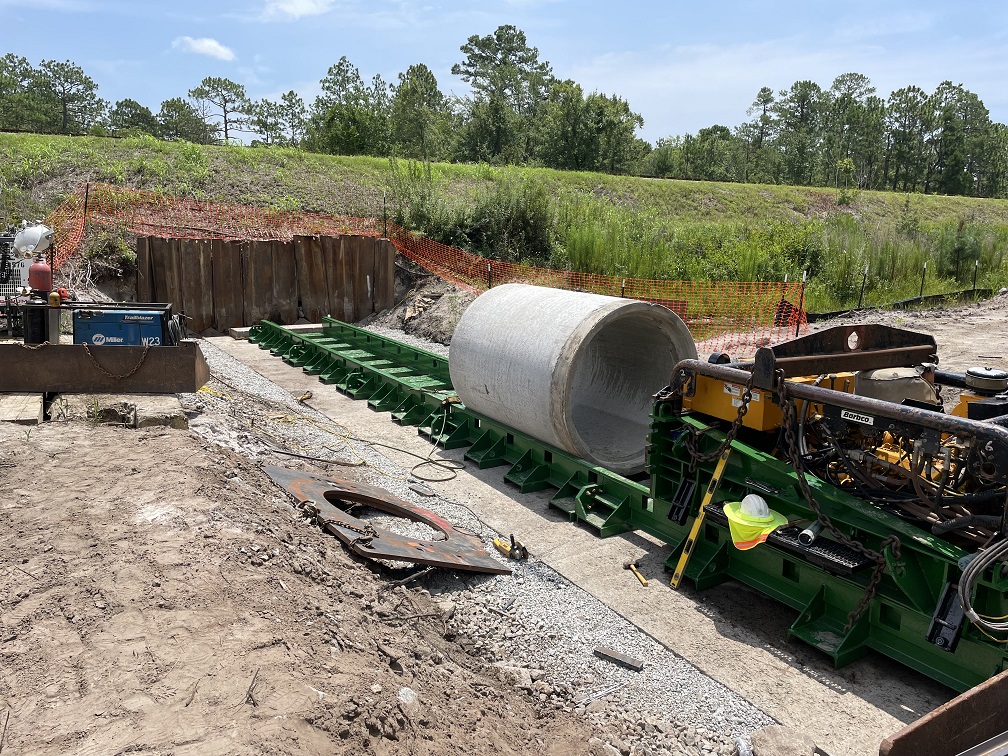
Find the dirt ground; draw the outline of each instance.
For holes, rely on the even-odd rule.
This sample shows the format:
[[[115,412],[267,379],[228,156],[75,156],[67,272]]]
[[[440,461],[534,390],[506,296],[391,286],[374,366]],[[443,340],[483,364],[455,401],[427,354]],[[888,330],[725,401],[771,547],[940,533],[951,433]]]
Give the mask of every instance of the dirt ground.
[[[447,611],[422,590],[394,588],[304,519],[248,458],[208,445],[186,430],[109,428],[77,419],[30,428],[0,423],[0,590],[0,752],[7,754],[176,754],[442,753],[559,754],[590,752],[591,727],[584,719],[552,706],[542,706],[467,651]],[[944,369],[962,369],[976,364],[1008,368],[1008,295],[964,308],[915,313],[869,313],[839,321],[879,322],[934,334]],[[465,297],[447,289],[424,305],[409,297],[383,324],[414,322],[431,338],[450,331],[434,307],[461,314]],[[869,680],[884,698],[903,668],[888,662],[880,667],[895,677]]]
[[[590,735],[587,725],[562,712],[535,710],[530,700],[464,651],[447,618],[422,591],[388,590],[388,581],[353,562],[336,541],[300,518],[255,464],[219,448],[209,449],[187,431],[164,429],[132,430],[77,421],[27,428],[11,424],[0,425],[0,442],[6,450],[0,469],[0,725],[3,754],[199,754],[442,753],[561,754],[583,752]]]

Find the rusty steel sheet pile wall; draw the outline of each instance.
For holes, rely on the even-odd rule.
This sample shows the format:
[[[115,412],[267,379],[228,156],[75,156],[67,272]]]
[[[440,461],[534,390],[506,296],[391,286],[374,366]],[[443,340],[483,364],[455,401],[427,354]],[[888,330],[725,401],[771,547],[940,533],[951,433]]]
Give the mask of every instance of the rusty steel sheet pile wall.
[[[522,283],[640,300],[667,306],[688,324],[702,354],[724,350],[736,357],[751,356],[758,347],[787,340],[808,327],[802,307],[803,286],[801,282],[725,282],[636,279],[549,269],[494,260],[439,243],[389,221],[199,201],[93,182],[76,190],[46,219],[57,231],[56,268],[77,250],[89,225],[124,228],[139,236],[209,240],[212,252],[219,248],[219,242],[294,242],[295,269],[306,317],[311,321],[306,299],[312,312],[328,313],[341,320],[354,321],[364,317],[357,304],[357,292],[334,297],[331,287],[324,293],[318,285],[320,271],[342,271],[340,278],[357,280],[351,271],[357,258],[346,259],[346,251],[304,239],[347,236],[387,237],[402,256],[456,285],[477,294],[502,283]],[[375,284],[380,283],[377,268]]]
[[[286,324],[295,323],[302,313],[309,321],[318,322],[326,315],[355,321],[394,306],[394,268],[395,250],[390,241],[370,236],[312,237],[297,236],[293,241],[231,241],[220,239],[185,239],[142,236],[137,238],[137,301],[169,302],[186,315],[190,330],[201,332],[212,327],[220,332],[265,320]]]

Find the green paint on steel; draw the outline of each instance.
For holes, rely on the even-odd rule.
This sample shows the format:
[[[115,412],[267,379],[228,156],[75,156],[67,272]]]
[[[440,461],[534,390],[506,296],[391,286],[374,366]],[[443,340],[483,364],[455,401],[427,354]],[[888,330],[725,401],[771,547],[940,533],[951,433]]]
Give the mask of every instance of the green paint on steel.
[[[769,543],[743,552],[734,547],[726,524],[710,521],[710,507],[685,575],[701,590],[733,578],[801,612],[788,633],[829,654],[837,667],[849,664],[871,648],[962,692],[1008,667],[1008,652],[967,623],[954,654],[930,643],[926,638],[935,608],[946,584],[959,578],[958,560],[967,552],[831,485],[808,476],[816,502],[841,532],[878,551],[884,537],[895,532],[902,542],[899,561],[887,549],[887,567],[878,590],[869,607],[849,631],[844,631],[849,613],[863,597],[874,563],[848,574],[840,574],[836,566],[799,548],[787,549]],[[633,511],[630,524],[674,546],[666,567],[673,568],[717,460],[699,464],[691,473],[684,435],[694,429],[705,430],[700,448],[710,454],[724,440],[724,434],[692,417],[678,417],[671,403],[657,402],[654,408],[648,447],[648,459],[653,501],[650,511]],[[714,504],[737,501],[749,493],[760,493],[772,508],[803,527],[817,518],[799,492],[796,471],[788,464],[736,440]],[[991,579],[978,585],[976,601],[991,615],[1008,615],[1007,578]],[[682,479],[691,477],[696,482],[687,521],[681,526],[667,517]]]
[[[871,605],[849,631],[844,631],[848,614],[863,597],[871,566],[844,573],[826,559],[770,543],[743,552],[734,547],[725,521],[718,521],[719,505],[754,492],[794,523],[808,523],[816,517],[800,495],[794,469],[772,456],[736,440],[721,486],[699,535],[686,574],[700,591],[733,578],[801,612],[788,633],[827,653],[838,667],[853,661],[871,648],[955,689],[965,690],[1008,667],[1008,652],[967,624],[954,654],[943,650],[925,640],[934,609],[946,583],[959,577],[957,562],[966,552],[824,482],[809,477],[818,504],[840,530],[875,550],[886,535],[896,532],[903,543],[899,561],[887,552],[887,569]],[[690,466],[684,433],[707,428],[698,418],[678,416],[670,402],[655,403],[648,441],[648,482],[638,483],[586,462],[469,410],[454,396],[447,359],[327,317],[321,334],[299,334],[267,321],[251,329],[249,340],[356,399],[366,399],[373,410],[390,413],[394,422],[417,426],[419,433],[444,448],[466,448],[465,458],[480,468],[507,467],[504,478],[523,492],[553,489],[550,504],[604,537],[639,529],[673,546],[666,566],[674,568],[716,461]],[[975,604],[989,615],[1008,615],[1008,578],[992,577],[979,585]],[[694,482],[683,524],[669,515],[684,479]],[[706,429],[700,448],[710,452],[725,438],[719,430]]]

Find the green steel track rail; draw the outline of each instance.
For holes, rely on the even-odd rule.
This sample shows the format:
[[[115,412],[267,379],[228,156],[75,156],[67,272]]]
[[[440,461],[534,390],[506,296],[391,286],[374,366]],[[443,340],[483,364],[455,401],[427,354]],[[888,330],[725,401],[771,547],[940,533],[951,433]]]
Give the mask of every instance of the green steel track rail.
[[[466,448],[465,457],[481,469],[508,466],[504,478],[523,493],[554,488],[551,505],[567,513],[572,520],[589,524],[602,538],[633,529],[632,512],[648,505],[649,488],[545,444],[464,407],[452,391],[447,359],[330,318],[324,318],[322,334],[300,334],[268,321],[252,327],[248,339],[277,356],[355,399],[367,400],[370,408],[380,412],[390,412],[394,423],[416,426],[420,434],[446,449]]]
[[[966,623],[953,653],[928,641],[933,615],[947,585],[956,581],[964,551],[826,483],[809,478],[821,507],[842,531],[875,549],[887,534],[898,533],[903,545],[899,561],[886,551],[887,566],[881,585],[864,613],[850,629],[844,629],[848,614],[864,596],[871,568],[844,569],[826,558],[792,548],[779,537],[746,552],[734,548],[719,505],[752,492],[762,494],[773,507],[801,526],[816,518],[800,496],[794,470],[779,459],[736,440],[724,479],[700,532],[685,574],[701,590],[734,578],[801,612],[788,633],[829,654],[838,668],[874,649],[957,690],[965,690],[1008,667],[1008,651]],[[446,449],[465,448],[465,458],[480,468],[507,467],[503,478],[523,492],[553,489],[550,504],[604,537],[632,530],[643,530],[673,547],[667,567],[674,568],[716,461],[690,466],[683,438],[689,428],[706,428],[698,418],[679,416],[668,402],[656,402],[648,442],[648,482],[635,482],[545,444],[464,407],[454,394],[446,358],[326,317],[321,334],[299,334],[267,320],[251,329],[249,340],[376,410],[390,413],[394,422],[417,427],[420,434]],[[1008,577],[1001,571],[978,586],[975,604],[988,615],[1008,615]],[[706,449],[714,449],[725,436],[713,428],[702,437]]]

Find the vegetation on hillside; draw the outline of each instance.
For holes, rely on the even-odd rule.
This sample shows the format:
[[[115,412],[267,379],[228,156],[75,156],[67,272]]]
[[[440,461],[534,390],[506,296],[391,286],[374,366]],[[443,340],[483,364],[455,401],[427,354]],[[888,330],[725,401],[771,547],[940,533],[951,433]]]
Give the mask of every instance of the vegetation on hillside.
[[[913,193],[992,197],[1008,197],[1008,126],[993,122],[981,99],[963,85],[944,81],[932,93],[910,84],[882,97],[864,74],[843,72],[827,86],[804,79],[777,93],[764,85],[749,106],[738,104],[748,119],[733,127],[716,123],[693,134],[671,135],[652,145],[637,137],[644,120],[619,93],[588,92],[573,80],[559,80],[519,28],[505,24],[486,36],[472,35],[460,48],[460,58],[451,70],[470,90],[464,97],[446,96],[431,69],[421,62],[410,66],[390,84],[377,75],[368,80],[345,56],[331,66],[320,82],[320,93],[307,105],[293,89],[274,100],[251,98],[241,83],[210,75],[184,93],[162,102],[157,113],[131,97],[110,105],[98,96],[98,84],[73,62],[42,61],[37,67],[13,53],[0,57],[0,129],[59,134],[147,135],[164,140],[228,145],[252,140],[253,146],[298,147],[311,152],[499,165],[545,166],[559,169],[728,182],[829,187],[842,205],[853,203],[859,190],[874,189]]]
[[[926,294],[970,288],[977,260],[978,286],[998,288],[1008,282],[1008,201],[862,191],[849,204],[840,204],[836,191],[780,186],[644,179],[595,173],[327,156],[292,149],[213,146],[165,142],[142,135],[123,139],[52,137],[0,134],[0,224],[42,217],[70,191],[86,181],[100,181],[198,199],[340,215],[385,217],[446,243],[497,258],[581,271],[650,278],[688,278],[718,280],[794,280],[809,271],[808,306],[816,312],[857,305],[863,280],[866,286],[865,305],[881,304],[918,294],[924,265],[927,261]],[[106,233],[99,243],[115,246]]]

